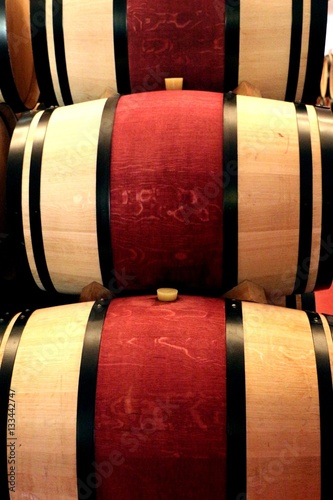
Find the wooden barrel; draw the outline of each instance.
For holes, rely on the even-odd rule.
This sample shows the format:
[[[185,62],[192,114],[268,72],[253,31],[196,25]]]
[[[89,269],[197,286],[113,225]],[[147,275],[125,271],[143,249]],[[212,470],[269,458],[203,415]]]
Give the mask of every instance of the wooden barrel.
[[[273,301],[274,305],[291,308],[309,311],[315,311],[324,314],[333,315],[333,284],[327,289],[318,291],[305,294],[295,295],[284,297],[276,298],[274,302]]]
[[[3,103],[0,103],[0,233],[5,233],[6,229],[6,218],[5,214],[6,206],[6,170],[9,148],[10,142],[17,120],[13,110],[7,105]]]
[[[112,2],[108,0],[65,0],[53,3],[49,0],[31,0],[31,26],[36,73],[43,97],[47,104],[70,104],[99,98],[109,92],[129,93],[165,89],[165,78],[182,77],[185,90],[232,91],[243,79],[253,83],[267,98],[315,103],[318,93],[324,51],[327,19],[327,0],[306,0],[298,6],[292,0],[268,2],[264,0],[225,1],[221,0],[153,0],[146,2],[139,0]]]
[[[328,54],[324,56],[321,80],[320,83],[320,95],[323,100],[328,97],[329,99],[333,99],[333,75],[332,54]]]
[[[41,288],[76,294],[91,281],[96,281],[116,292],[136,290],[144,291],[160,286],[171,286],[183,290],[217,293],[229,290],[246,279],[263,286],[267,293],[286,295],[330,287],[333,268],[331,200],[333,189],[331,174],[333,155],[333,117],[330,110],[259,98],[192,91],[161,91],[124,96],[119,99],[103,99],[36,113],[20,121],[13,136],[8,165],[8,214],[11,229],[16,232],[20,246],[24,245],[34,279]]]
[[[5,331],[1,346],[0,426],[2,430],[0,479],[2,498],[19,498],[125,500],[152,498],[174,499],[285,498],[319,499],[331,493],[332,408],[332,326],[326,317],[294,310],[248,303],[225,302],[221,299],[182,296],[174,303],[158,302],[154,296],[117,298],[109,305],[91,302],[25,312],[15,317]]]
[[[39,94],[39,90],[35,73],[32,46],[30,24],[30,15],[29,0],[1,0],[0,7],[1,30],[0,37],[1,70],[0,77],[0,101],[5,101],[17,112],[34,108],[38,102]]]

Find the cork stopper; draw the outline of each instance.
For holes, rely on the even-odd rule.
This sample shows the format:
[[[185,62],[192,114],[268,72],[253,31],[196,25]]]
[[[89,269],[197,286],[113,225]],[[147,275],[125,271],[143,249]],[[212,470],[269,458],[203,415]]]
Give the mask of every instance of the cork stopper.
[[[167,302],[171,302],[177,300],[178,294],[178,290],[173,288],[161,288],[157,289],[157,297],[159,301]]]
[[[182,90],[183,88],[183,78],[165,78],[165,84],[166,90]]]

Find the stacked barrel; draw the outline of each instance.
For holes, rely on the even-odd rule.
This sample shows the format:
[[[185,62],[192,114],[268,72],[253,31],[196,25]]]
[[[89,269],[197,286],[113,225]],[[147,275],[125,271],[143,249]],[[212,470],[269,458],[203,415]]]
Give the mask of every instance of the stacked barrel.
[[[0,214],[2,240],[10,243],[3,257],[21,285],[27,276],[35,299],[25,296],[27,309],[22,310],[12,297],[0,318],[0,490],[3,498],[161,500],[178,499],[331,499],[331,456],[333,448],[333,324],[330,307],[319,299],[329,293],[333,279],[332,212],[333,116],[330,107],[316,106],[317,96],[327,92],[322,74],[328,7],[327,0],[268,2],[261,0],[158,0],[152,1],[126,0],[1,0],[0,131],[1,135]],[[94,283],[112,299],[84,298],[82,290]]]

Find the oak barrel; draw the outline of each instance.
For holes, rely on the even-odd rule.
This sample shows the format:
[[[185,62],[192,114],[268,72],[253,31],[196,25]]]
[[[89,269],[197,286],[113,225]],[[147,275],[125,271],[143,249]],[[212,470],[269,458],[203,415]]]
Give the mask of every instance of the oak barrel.
[[[3,103],[0,103],[0,233],[4,234],[6,231],[6,213],[5,215],[6,207],[6,171],[9,148],[12,135],[17,122],[17,119],[12,109],[7,105]]]
[[[318,291],[304,294],[298,294],[285,297],[278,297],[273,301],[274,305],[279,305],[279,306],[310,311],[316,311],[316,312],[333,316],[333,284],[327,289]]]
[[[30,15],[35,66],[39,85],[46,104],[69,104],[99,98],[109,92],[129,93],[165,89],[165,78],[183,77],[185,90],[232,91],[243,79],[251,82],[268,98],[315,103],[318,93],[324,51],[327,19],[327,0],[307,0],[303,2],[252,0],[233,1],[217,0],[152,0],[148,1],[136,0],[119,1],[99,0],[92,2],[88,0],[30,0]]]
[[[328,97],[329,99],[333,99],[333,60],[332,62],[333,57],[331,53],[324,56],[322,74],[320,82],[320,95],[323,100]]]
[[[0,59],[1,63],[0,82],[0,101],[4,101],[12,107],[15,112],[20,112],[25,110],[34,108],[38,102],[39,94],[39,89],[36,78],[32,48],[32,39],[30,20],[30,7],[29,0],[1,0],[0,5],[0,20],[1,24],[0,43]]]
[[[333,416],[331,371],[333,359],[332,326],[325,316],[271,306],[225,301],[221,299],[181,296],[173,303],[160,302],[153,296],[114,299],[111,304],[90,302],[24,312],[14,317],[6,329],[2,325],[0,406],[1,446],[0,482],[3,498],[18,498],[69,499],[132,500],[144,498],[193,499],[266,498],[272,500],[301,498],[312,500],[331,495],[331,456],[333,433],[331,424]]]
[[[96,281],[116,292],[127,290],[146,291],[159,286],[172,286],[183,291],[220,292],[229,290],[244,280],[249,280],[263,287],[268,294],[288,295],[329,287],[332,281],[333,267],[331,200],[333,189],[331,170],[333,159],[333,118],[330,110],[246,96],[192,91],[160,91],[99,100],[39,112],[20,121],[14,133],[9,155],[7,180],[9,226],[16,232],[18,244],[24,245],[30,269],[36,282],[41,288],[76,294],[91,281]]]

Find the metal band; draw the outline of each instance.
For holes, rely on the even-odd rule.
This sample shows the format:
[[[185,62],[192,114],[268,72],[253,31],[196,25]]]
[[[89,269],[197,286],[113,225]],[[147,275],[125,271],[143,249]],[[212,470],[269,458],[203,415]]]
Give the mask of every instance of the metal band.
[[[48,50],[46,28],[46,0],[30,0],[30,23],[32,43],[33,52],[36,76],[41,93],[41,101],[47,106],[54,105],[58,105],[58,102],[55,93],[51,74]]]
[[[4,352],[1,365],[0,374],[1,383],[0,386],[0,485],[1,497],[5,500],[9,500],[10,497],[9,490],[7,468],[7,447],[8,443],[7,434],[7,419],[8,413],[9,397],[11,386],[11,381],[17,352],[20,340],[27,322],[31,315],[31,311],[26,311],[19,316],[14,325],[8,338]]]
[[[329,288],[333,280],[333,200],[332,196],[333,188],[333,178],[332,174],[333,156],[333,137],[332,133],[333,127],[333,117],[330,109],[319,108],[315,108],[317,113],[318,123],[320,135],[321,147],[322,173],[322,225],[321,242],[320,257],[318,267],[318,274],[315,289],[325,288]]]
[[[309,311],[316,311],[315,295],[312,291],[311,293],[308,293],[302,294],[301,298],[302,302],[302,310]]]
[[[66,59],[64,38],[63,23],[63,0],[53,0],[53,32],[55,52],[58,78],[62,96],[63,101],[65,105],[69,105],[73,104],[73,100],[71,94],[68,76]]]
[[[238,498],[246,498],[246,480],[247,476],[246,459],[246,399],[245,376],[244,337],[242,311],[242,306],[241,302],[232,301],[226,300],[225,304],[226,310],[226,331],[227,367],[227,468],[227,500],[234,500]]]
[[[322,322],[320,316],[315,313],[307,313],[312,331],[318,378],[318,387],[320,414],[321,457],[321,500],[327,500],[331,499],[333,495],[332,474],[333,435],[333,401],[332,378],[328,346]]]
[[[29,266],[25,250],[24,243],[23,219],[22,214],[22,175],[23,161],[26,141],[33,115],[32,113],[25,113],[19,120],[15,130],[15,134],[11,142],[7,164],[6,196],[8,229],[12,236],[15,248],[18,253],[16,260],[20,266],[27,270]]]
[[[224,82],[224,92],[230,91],[236,88],[238,84],[239,66],[240,35],[240,0],[227,0],[225,6],[225,67],[224,71],[225,75]]]
[[[223,288],[224,292],[229,290],[238,284],[238,149],[237,126],[237,95],[229,93],[224,96],[223,137],[223,178],[224,184],[223,215],[223,240],[224,244],[223,257],[223,271],[222,276]]]
[[[28,110],[22,101],[17,89],[11,65],[9,47],[8,43],[6,15],[6,0],[0,0],[0,69],[1,67],[0,76],[0,89],[4,99],[13,109],[16,112]]]
[[[290,296],[286,296],[286,307],[292,309],[296,309],[297,307],[296,296],[294,295],[288,295]]]
[[[113,265],[113,257],[111,237],[110,206],[110,178],[112,142],[112,133],[116,109],[119,99],[118,95],[107,100],[103,111],[100,128],[98,146],[96,172],[96,212],[97,234],[100,267],[103,284],[107,288],[111,280]]]
[[[7,328],[13,316],[13,314],[9,313],[10,312],[0,313],[0,346],[1,346],[3,338],[5,334]]]
[[[119,94],[130,94],[131,92],[128,45],[127,22],[127,0],[114,0],[113,5],[113,19],[114,41],[115,64],[116,68],[117,88]]]
[[[287,101],[294,101],[296,96],[297,90],[301,57],[302,40],[303,20],[303,0],[293,0],[292,5],[292,16],[291,39],[290,48],[289,69],[288,76],[285,99]]]
[[[41,179],[42,159],[44,143],[48,125],[53,109],[44,111],[40,119],[35,132],[31,157],[29,180],[29,207],[30,231],[34,257],[37,271],[42,284],[46,291],[56,292],[49,273],[44,250],[42,222],[41,221],[40,201]]]
[[[78,391],[77,414],[77,439],[76,443],[77,451],[77,466],[78,496],[79,500],[87,499],[87,492],[83,487],[86,483],[87,479],[92,477],[96,472],[94,468],[95,458],[95,445],[94,440],[95,418],[95,406],[98,363],[100,346],[102,331],[106,313],[109,305],[109,301],[100,301],[95,303],[92,309],[88,320],[82,353]],[[96,490],[92,490],[88,500],[95,500],[97,497]]]
[[[328,10],[328,0],[312,0],[311,5],[311,19],[309,40],[308,49],[307,67],[302,98],[302,102],[309,103],[315,103],[319,93],[319,88],[322,69],[323,56],[325,52],[326,33]]]
[[[300,167],[299,171],[300,183],[300,205],[299,236],[298,261],[296,278],[293,293],[304,293],[307,286],[309,275],[311,254],[312,240],[313,201],[313,170],[312,157],[311,134],[310,124],[306,106],[303,104],[295,104],[298,128],[299,150],[299,159]]]

